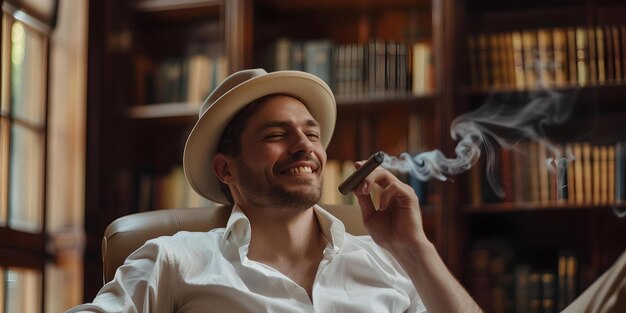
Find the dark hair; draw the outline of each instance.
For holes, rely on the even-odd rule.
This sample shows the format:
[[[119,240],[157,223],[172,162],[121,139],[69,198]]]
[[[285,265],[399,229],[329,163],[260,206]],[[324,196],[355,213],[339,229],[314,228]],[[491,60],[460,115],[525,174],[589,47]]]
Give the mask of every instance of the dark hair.
[[[237,157],[241,154],[241,135],[244,129],[246,128],[249,118],[256,113],[264,102],[273,95],[267,95],[253,101],[237,112],[224,129],[217,146],[216,152],[225,154],[226,156]],[[234,202],[229,188],[227,185],[220,181],[220,189],[231,205],[235,203]]]

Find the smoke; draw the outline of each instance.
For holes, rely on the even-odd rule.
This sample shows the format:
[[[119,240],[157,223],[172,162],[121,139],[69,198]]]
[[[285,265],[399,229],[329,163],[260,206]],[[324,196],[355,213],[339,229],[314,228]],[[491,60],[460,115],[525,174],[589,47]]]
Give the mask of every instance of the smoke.
[[[515,150],[515,143],[524,139],[534,140],[544,144],[552,157],[546,160],[546,165],[555,173],[562,184],[566,184],[565,170],[574,157],[571,152],[562,151],[548,139],[548,133],[552,130],[568,121],[572,113],[577,90],[563,91],[541,89],[525,93],[491,94],[482,106],[475,110],[459,116],[451,122],[450,131],[451,139],[459,141],[455,149],[456,158],[448,158],[439,150],[423,152],[413,156],[404,152],[398,157],[387,155],[382,165],[387,169],[409,174],[422,181],[427,181],[434,178],[444,181],[449,177],[469,170],[478,160],[481,155],[482,146],[486,155],[486,178],[497,196],[504,197],[504,192],[497,180],[496,171],[498,161],[496,144],[502,148]]]

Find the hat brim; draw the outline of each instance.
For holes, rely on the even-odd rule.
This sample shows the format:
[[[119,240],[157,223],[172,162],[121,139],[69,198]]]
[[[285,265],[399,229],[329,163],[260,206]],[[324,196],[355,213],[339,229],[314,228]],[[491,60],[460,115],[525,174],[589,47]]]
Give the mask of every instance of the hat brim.
[[[199,119],[192,130],[187,140],[184,151],[183,160],[184,173],[191,187],[199,194],[216,203],[228,204],[228,200],[220,190],[220,182],[212,168],[212,159],[224,129],[235,114],[248,104],[257,99],[270,94],[283,94],[292,96],[303,102],[312,116],[320,125],[320,139],[324,147],[328,146],[334,130],[336,115],[336,106],[334,96],[328,85],[319,78],[311,74],[297,71],[280,71],[266,74],[246,81],[233,88],[213,103]]]

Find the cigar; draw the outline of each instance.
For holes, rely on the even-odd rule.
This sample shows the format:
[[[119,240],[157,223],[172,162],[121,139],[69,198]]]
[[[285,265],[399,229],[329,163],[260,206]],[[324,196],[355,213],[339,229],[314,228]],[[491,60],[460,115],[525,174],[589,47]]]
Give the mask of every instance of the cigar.
[[[384,154],[382,151],[378,151],[371,156],[361,167],[354,172],[343,182],[339,186],[339,191],[344,195],[348,195],[350,191],[354,189],[375,169],[384,161]]]

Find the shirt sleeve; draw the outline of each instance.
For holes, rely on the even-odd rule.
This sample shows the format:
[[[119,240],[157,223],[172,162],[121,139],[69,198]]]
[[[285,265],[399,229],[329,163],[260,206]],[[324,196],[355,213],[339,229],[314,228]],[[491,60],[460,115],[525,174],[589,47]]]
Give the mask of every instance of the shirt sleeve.
[[[159,239],[149,241],[129,256],[124,263],[116,272],[113,280],[103,286],[92,303],[83,304],[69,310],[65,313],[92,312],[123,313],[156,312],[173,312],[172,294],[170,291],[175,288],[174,283],[171,278],[171,263],[167,253]]]

